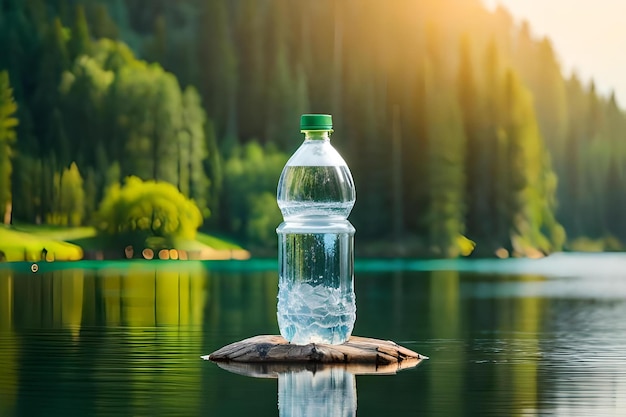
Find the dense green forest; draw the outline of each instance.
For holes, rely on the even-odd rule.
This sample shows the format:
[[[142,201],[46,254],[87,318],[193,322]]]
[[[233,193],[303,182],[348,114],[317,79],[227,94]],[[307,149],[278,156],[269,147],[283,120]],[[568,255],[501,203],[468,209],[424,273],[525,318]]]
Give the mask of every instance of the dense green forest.
[[[295,2],[279,0],[0,0],[0,220],[78,225],[92,223],[106,190],[130,176],[171,183],[197,204],[205,219],[202,228],[234,236],[250,247],[273,247],[276,240],[274,229],[282,219],[275,202],[276,183],[283,165],[302,140],[297,127],[301,112],[333,113],[335,132],[333,142],[351,167],[357,188],[357,203],[350,218],[356,227],[363,254],[458,256],[463,250],[464,236],[477,243],[475,253],[531,255],[559,250],[578,238],[603,239],[617,249],[626,239],[626,140],[626,115],[613,98],[597,95],[593,82],[564,74],[549,40],[534,38],[528,24],[517,25],[505,9],[488,12],[479,0],[323,0]]]

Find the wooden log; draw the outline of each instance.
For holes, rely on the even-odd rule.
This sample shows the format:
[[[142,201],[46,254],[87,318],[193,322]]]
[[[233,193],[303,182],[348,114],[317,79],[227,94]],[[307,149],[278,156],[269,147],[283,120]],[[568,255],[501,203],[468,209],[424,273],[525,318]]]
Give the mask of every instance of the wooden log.
[[[238,364],[333,364],[351,365],[355,369],[361,369],[356,373],[376,373],[384,369],[388,372],[392,373],[400,369],[416,366],[421,361],[429,358],[390,341],[353,336],[346,342],[340,345],[318,344],[297,345],[288,343],[283,337],[275,335],[260,335],[230,344],[202,358],[221,364],[230,364],[244,373],[274,373],[279,372],[256,366],[239,366]],[[362,365],[360,368],[353,365]]]

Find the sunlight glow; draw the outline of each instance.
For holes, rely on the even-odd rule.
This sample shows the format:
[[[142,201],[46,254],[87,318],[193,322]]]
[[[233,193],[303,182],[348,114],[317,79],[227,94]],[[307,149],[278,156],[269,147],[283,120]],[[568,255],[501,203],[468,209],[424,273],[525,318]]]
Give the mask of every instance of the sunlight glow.
[[[504,6],[513,16],[516,22],[527,20],[534,36],[539,37],[547,36],[551,39],[561,63],[563,72],[567,77],[574,70],[585,83],[593,79],[599,92],[604,95],[609,95],[613,89],[620,106],[626,106],[626,54],[623,53],[626,39],[626,26],[623,22],[626,11],[626,2],[619,0],[582,0],[578,1],[564,0],[482,0],[491,11],[499,4]]]

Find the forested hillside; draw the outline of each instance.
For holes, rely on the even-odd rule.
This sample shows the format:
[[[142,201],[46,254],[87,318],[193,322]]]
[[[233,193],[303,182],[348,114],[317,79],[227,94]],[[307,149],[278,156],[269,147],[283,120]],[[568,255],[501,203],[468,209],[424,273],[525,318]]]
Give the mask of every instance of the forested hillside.
[[[528,255],[551,252],[580,237],[626,242],[626,116],[613,97],[598,96],[592,81],[564,74],[549,40],[534,38],[528,24],[517,25],[504,9],[488,12],[479,0],[322,0],[297,2],[281,0],[0,0],[0,99],[0,219],[65,224],[90,223],[106,188],[130,175],[172,183],[197,203],[204,215],[204,228],[236,236],[244,244],[262,247],[275,246],[275,228],[282,219],[275,203],[276,183],[284,162],[300,143],[299,115],[308,112],[332,113],[335,123],[333,142],[351,167],[357,188],[357,203],[351,217],[361,242],[380,243],[380,255],[388,247],[402,255],[459,256],[465,236],[477,244],[475,254]]]

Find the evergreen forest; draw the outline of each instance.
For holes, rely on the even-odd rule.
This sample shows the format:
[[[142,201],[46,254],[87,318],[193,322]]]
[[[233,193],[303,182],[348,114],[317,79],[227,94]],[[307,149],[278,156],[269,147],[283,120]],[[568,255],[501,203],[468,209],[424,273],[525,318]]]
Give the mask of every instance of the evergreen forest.
[[[468,254],[468,242],[476,243],[473,254],[480,256],[534,256],[572,248],[584,241],[601,242],[600,249],[622,250],[626,239],[626,115],[614,96],[601,96],[592,82],[565,72],[549,39],[534,37],[531,25],[517,22],[503,7],[489,12],[479,0],[0,0],[0,221],[69,226],[94,225],[107,191],[132,178],[171,184],[200,209],[203,230],[232,237],[249,248],[271,249],[276,246],[275,227],[283,220],[276,204],[276,185],[284,163],[302,141],[298,122],[302,113],[331,113],[334,121],[332,141],[352,170],[358,198],[350,219],[357,229],[357,254],[368,256],[412,256],[453,257]]]

